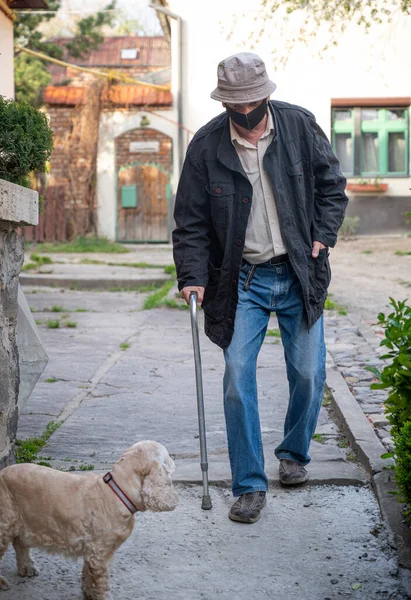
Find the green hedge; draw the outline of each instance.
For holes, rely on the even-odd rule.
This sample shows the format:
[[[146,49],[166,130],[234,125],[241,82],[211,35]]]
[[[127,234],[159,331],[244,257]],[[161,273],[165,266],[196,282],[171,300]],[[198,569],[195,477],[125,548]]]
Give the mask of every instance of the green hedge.
[[[375,374],[380,381],[371,385],[371,389],[388,389],[389,393],[385,406],[386,415],[392,426],[391,433],[394,444],[394,452],[383,455],[395,457],[395,479],[400,492],[399,497],[400,501],[406,503],[404,514],[407,520],[411,521],[411,308],[406,301],[396,301],[390,297],[390,303],[394,310],[386,316],[381,312],[378,316],[378,322],[385,332],[385,338],[379,343],[389,351],[380,358],[390,361],[381,371],[374,367],[368,367],[368,370]]]
[[[33,171],[44,172],[53,148],[53,133],[48,123],[46,115],[25,101],[20,103],[13,100],[7,100],[0,95],[0,178],[29,188],[29,174]]]
[[[400,492],[399,500],[407,505],[404,511],[404,515],[407,520],[411,522],[411,422],[407,422],[394,437],[395,447],[395,459],[396,463],[395,468],[395,479]]]

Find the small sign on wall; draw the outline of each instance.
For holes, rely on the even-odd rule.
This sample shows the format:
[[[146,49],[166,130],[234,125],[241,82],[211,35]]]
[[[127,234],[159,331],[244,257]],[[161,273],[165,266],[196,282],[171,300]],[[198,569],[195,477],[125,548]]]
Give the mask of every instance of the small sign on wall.
[[[130,142],[129,149],[129,153],[155,153],[159,152],[160,148],[160,141],[139,141],[137,142]]]

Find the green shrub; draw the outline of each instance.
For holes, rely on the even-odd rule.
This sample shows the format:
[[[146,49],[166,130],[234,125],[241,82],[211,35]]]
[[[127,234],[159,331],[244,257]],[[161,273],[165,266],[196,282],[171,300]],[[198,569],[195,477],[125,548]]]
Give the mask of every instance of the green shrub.
[[[339,233],[343,238],[347,238],[355,234],[359,226],[360,218],[357,216],[350,217],[346,216],[340,228]]]
[[[400,492],[399,500],[407,505],[403,513],[406,519],[410,521],[411,519],[411,420],[403,425],[399,432],[394,436],[395,449],[394,451],[396,464],[395,469],[395,480]]]
[[[33,171],[44,172],[53,148],[53,134],[48,122],[46,115],[35,108],[27,102],[16,102],[12,100],[7,100],[0,95],[0,178],[24,186],[29,187],[28,175]]]
[[[390,297],[390,303],[395,310],[386,317],[382,312],[378,316],[378,321],[385,331],[385,337],[379,345],[388,348],[389,352],[380,357],[391,362],[380,371],[374,367],[367,367],[367,369],[376,375],[380,382],[371,384],[371,389],[389,389],[389,394],[385,404],[386,417],[392,425],[391,433],[394,444],[394,453],[384,453],[383,457],[395,457],[395,478],[399,491],[399,501],[407,503],[404,512],[405,518],[411,522],[411,306],[407,305],[406,301],[397,302]]]
[[[393,435],[399,432],[405,423],[411,420],[411,306],[406,305],[406,301],[396,302],[392,297],[389,302],[395,310],[386,317],[382,312],[378,316],[378,323],[385,331],[385,337],[379,345],[388,348],[389,352],[380,358],[392,361],[380,371],[374,367],[367,367],[381,382],[371,384],[371,389],[389,389],[389,394],[385,405],[387,417],[393,428]]]

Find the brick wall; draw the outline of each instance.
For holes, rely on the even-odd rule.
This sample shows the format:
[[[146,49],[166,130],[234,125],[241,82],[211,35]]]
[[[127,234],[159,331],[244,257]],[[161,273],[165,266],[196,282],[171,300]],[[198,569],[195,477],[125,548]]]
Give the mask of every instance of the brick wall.
[[[65,197],[61,199],[65,204],[68,235],[72,235],[74,231],[80,235],[90,231],[89,213],[87,205],[89,178],[88,178],[92,157],[81,152],[78,148],[78,141],[72,139],[70,154],[68,152],[69,145],[68,141],[72,128],[73,119],[76,117],[79,107],[49,106],[48,111],[50,125],[54,132],[54,148],[51,158],[48,185],[55,187],[63,187],[65,191]],[[142,129],[138,128],[127,132],[116,139],[115,149],[116,157],[116,168],[135,161],[158,163],[171,172],[172,166],[171,140],[168,136],[148,127]],[[128,151],[131,141],[155,140],[160,142],[160,149],[158,153],[137,153]],[[109,112],[106,107],[105,112]]]
[[[116,165],[117,170],[122,166],[136,161],[143,162],[154,162],[163,166],[166,170],[171,171],[172,167],[172,144],[171,140],[168,136],[153,129],[147,128],[137,128],[132,130],[128,131],[117,138],[115,143]],[[143,141],[159,141],[160,145],[159,152],[130,152],[130,142],[141,142]]]

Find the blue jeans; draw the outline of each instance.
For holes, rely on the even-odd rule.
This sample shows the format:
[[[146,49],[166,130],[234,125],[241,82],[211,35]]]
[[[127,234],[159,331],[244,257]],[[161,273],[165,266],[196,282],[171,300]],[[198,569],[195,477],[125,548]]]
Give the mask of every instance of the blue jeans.
[[[251,491],[268,490],[268,481],[264,469],[264,457],[258,409],[256,370],[258,355],[264,340],[271,311],[276,311],[284,350],[290,398],[284,426],[284,439],[274,451],[278,459],[292,459],[305,466],[311,461],[308,452],[310,443],[316,427],[326,378],[324,333],[322,315],[308,332],[304,312],[301,286],[290,263],[279,265],[262,265],[257,267],[248,290],[244,290],[244,284],[251,265],[245,264],[241,270],[239,280],[239,299],[236,313],[234,334],[230,345],[224,352],[226,366],[224,377],[224,407],[227,431],[229,455],[232,474],[232,490],[235,497]]]

